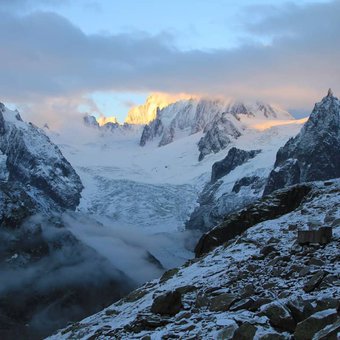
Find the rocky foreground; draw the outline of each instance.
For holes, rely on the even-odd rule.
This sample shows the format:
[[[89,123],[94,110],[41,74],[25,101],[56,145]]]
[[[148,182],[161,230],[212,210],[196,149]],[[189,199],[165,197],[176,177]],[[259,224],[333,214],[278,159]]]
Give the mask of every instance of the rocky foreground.
[[[243,234],[232,239],[202,257],[191,260],[181,267],[168,271],[159,279],[146,284],[123,299],[99,313],[72,325],[56,334],[50,339],[109,339],[170,339],[175,338],[198,339],[337,339],[340,333],[340,189],[340,179],[324,182],[317,182],[311,185],[311,189],[296,209],[277,218],[261,222],[247,229]],[[332,228],[333,236],[331,242],[325,245],[310,245],[300,246],[297,242],[297,231],[310,227],[328,226]]]

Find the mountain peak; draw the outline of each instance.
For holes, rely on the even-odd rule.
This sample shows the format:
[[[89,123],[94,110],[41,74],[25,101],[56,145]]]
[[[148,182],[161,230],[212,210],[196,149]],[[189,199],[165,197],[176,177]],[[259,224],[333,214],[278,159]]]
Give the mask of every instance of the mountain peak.
[[[327,94],[327,97],[333,97],[334,96],[333,93],[332,89],[330,87]]]

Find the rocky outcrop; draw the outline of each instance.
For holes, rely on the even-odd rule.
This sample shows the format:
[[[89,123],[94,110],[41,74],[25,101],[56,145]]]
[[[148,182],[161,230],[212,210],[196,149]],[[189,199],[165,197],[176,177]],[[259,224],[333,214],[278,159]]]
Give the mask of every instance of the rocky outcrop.
[[[230,145],[233,140],[241,136],[241,132],[236,127],[224,112],[221,117],[214,121],[211,126],[207,131],[205,135],[199,140],[198,146],[200,153],[199,157],[199,161],[203,160],[205,156],[211,153],[216,153]]]
[[[313,188],[309,185],[297,185],[279,191],[259,200],[240,211],[231,215],[227,215],[221,224],[211,230],[202,236],[195,249],[196,256],[200,256],[223,244],[241,234],[249,228],[260,222],[270,219],[274,219],[298,208],[302,201]]]
[[[5,170],[7,174],[1,184],[3,190],[2,195],[3,199],[1,203],[3,207],[2,212],[14,211],[17,209],[22,210],[27,201],[27,211],[43,212],[60,211],[67,209],[74,210],[79,203],[80,195],[83,187],[79,177],[68,161],[63,156],[57,146],[52,143],[42,130],[31,124],[27,124],[23,122],[18,112],[9,111],[3,105],[0,111],[0,129],[2,133],[0,136],[0,150],[2,154],[2,172]],[[11,217],[5,213],[2,217],[2,222]],[[13,188],[11,192],[5,188],[9,186]],[[23,199],[18,201],[14,198],[19,196]]]
[[[264,195],[268,194],[276,190],[293,184],[311,181],[324,180],[340,177],[340,101],[333,94],[330,89],[328,95],[323,98],[321,102],[316,104],[313,111],[301,131],[296,137],[291,139],[278,151],[274,168],[270,174],[266,187],[264,191]]]
[[[239,149],[232,147],[228,152],[227,156],[222,160],[214,163],[212,167],[211,182],[213,183],[222,177],[226,176],[228,174],[238,166],[241,165],[250,159],[254,158],[257,154],[261,152],[261,150],[253,150],[247,151]]]
[[[140,141],[140,146],[145,146],[147,142],[159,136],[163,133],[164,128],[162,123],[160,119],[156,118],[155,120],[150,123],[150,124],[145,126],[142,133]]]
[[[83,118],[83,120],[84,124],[91,127],[95,127],[99,128],[99,124],[95,116],[89,115],[85,115]]]

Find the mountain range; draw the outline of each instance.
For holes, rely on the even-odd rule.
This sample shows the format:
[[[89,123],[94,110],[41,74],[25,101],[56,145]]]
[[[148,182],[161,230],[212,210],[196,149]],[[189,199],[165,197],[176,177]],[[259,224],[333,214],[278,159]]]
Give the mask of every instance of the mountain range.
[[[2,104],[0,108],[0,149],[1,265],[7,279],[0,286],[0,338],[47,336],[70,321],[79,320],[102,309],[106,309],[57,333],[54,338],[83,338],[156,339],[163,338],[280,339],[303,339],[307,331],[318,339],[332,338],[339,326],[340,267],[337,250],[339,246],[340,102],[331,91],[315,106],[308,120],[296,120],[286,111],[265,103],[203,98],[149,98],[145,105],[130,111],[125,123],[99,121],[90,115],[58,132],[23,121],[18,112],[9,110]],[[311,226],[333,226],[333,240],[326,246],[302,247],[295,242],[296,232]],[[16,277],[22,278],[22,285],[12,284]]]

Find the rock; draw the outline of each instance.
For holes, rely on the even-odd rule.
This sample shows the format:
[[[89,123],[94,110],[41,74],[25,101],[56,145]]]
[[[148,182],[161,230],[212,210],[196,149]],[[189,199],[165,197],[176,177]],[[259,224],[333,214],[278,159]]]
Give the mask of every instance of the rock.
[[[311,303],[311,302],[300,297],[299,297],[292,300],[290,300],[287,304],[287,306],[291,312],[292,315],[296,323],[300,322],[304,320],[314,313],[314,308]]]
[[[237,299],[237,295],[229,293],[224,293],[210,299],[210,304],[209,308],[210,310],[215,312],[222,311],[227,311],[230,307]]]
[[[179,272],[179,268],[174,268],[169,270],[168,270],[165,272],[164,273],[160,279],[159,283],[163,283],[167,281],[173,277]]]
[[[340,159],[339,155],[340,141],[339,125],[340,101],[332,95],[326,95],[321,102],[316,104],[312,113],[300,132],[295,138],[291,138],[277,153],[274,169],[270,173],[264,193],[264,196],[278,189],[298,183],[336,178],[340,177]]]
[[[217,338],[219,340],[228,340],[233,339],[234,334],[238,327],[236,323],[237,322],[234,322],[224,328],[223,330],[218,333]]]
[[[206,134],[199,140],[198,146],[200,153],[199,157],[199,161],[203,160],[205,156],[211,153],[216,153],[224,149],[229,146],[233,139],[236,139],[241,136],[240,132],[226,114],[222,114],[222,116],[214,121],[206,132]]]
[[[315,311],[320,311],[328,309],[333,309],[340,310],[340,300],[339,298],[325,297],[323,298],[317,299],[315,303],[316,303]]]
[[[246,162],[250,159],[254,158],[257,154],[261,152],[261,150],[255,150],[247,151],[239,149],[232,147],[229,151],[226,157],[222,160],[214,163],[212,167],[211,182],[213,183],[222,177],[226,176],[228,174],[238,166]]]
[[[303,277],[309,274],[310,272],[310,268],[311,267],[307,266],[303,268],[299,271],[299,276],[302,277]]]
[[[249,187],[249,185],[252,189],[256,189],[256,188],[260,189],[262,186],[262,181],[260,177],[256,176],[251,176],[247,177],[244,177],[236,181],[232,189],[232,192],[237,193],[239,193],[242,187]]]
[[[323,310],[312,315],[303,321],[297,324],[296,329],[294,333],[295,340],[301,340],[312,339],[315,334],[316,333],[323,329],[328,325],[334,323],[337,319],[337,311],[334,309]]]
[[[320,227],[320,228],[313,230],[299,230],[298,233],[297,241],[300,245],[317,244],[326,244],[332,241],[332,228],[328,227]]]
[[[275,246],[273,245],[266,245],[268,246],[264,246],[261,250],[260,253],[264,255],[265,256],[269,255],[270,253],[275,252],[277,251]]]
[[[236,213],[228,215],[219,225],[203,235],[196,246],[195,249],[196,258],[210,251],[216,247],[221,245],[239,235],[256,224],[269,219],[274,219],[296,209],[300,204],[304,197],[310,192],[311,188],[309,185],[298,185],[278,191],[255,202],[249,205],[245,208]]]
[[[232,339],[235,340],[253,340],[256,332],[257,331],[257,327],[251,323],[245,322],[236,330]]]
[[[287,336],[277,333],[267,333],[263,335],[258,339],[263,340],[286,340],[290,339],[290,337],[288,338]]]
[[[292,316],[291,315],[289,310],[283,305],[277,302],[273,302],[273,303],[263,306],[260,310],[263,314],[267,316],[272,326],[283,331],[287,331],[292,332],[295,330],[296,323]]]
[[[327,275],[325,271],[321,270],[317,272],[305,283],[305,284],[303,288],[305,292],[309,293],[310,292],[316,289],[321,283],[324,277]]]
[[[166,294],[156,297],[153,302],[151,308],[152,313],[163,315],[168,315],[172,316],[177,314],[182,308],[182,302],[181,295],[178,291],[174,291],[172,292],[167,292]]]
[[[325,263],[322,260],[315,257],[312,257],[309,261],[309,265],[320,266],[324,266]]]
[[[340,218],[339,218],[337,219],[336,219],[332,222],[331,227],[335,228],[340,226]]]
[[[340,318],[339,318],[332,324],[327,326],[323,329],[318,332],[314,335],[313,340],[337,340],[339,339],[340,327]]]

